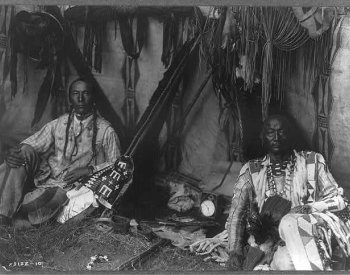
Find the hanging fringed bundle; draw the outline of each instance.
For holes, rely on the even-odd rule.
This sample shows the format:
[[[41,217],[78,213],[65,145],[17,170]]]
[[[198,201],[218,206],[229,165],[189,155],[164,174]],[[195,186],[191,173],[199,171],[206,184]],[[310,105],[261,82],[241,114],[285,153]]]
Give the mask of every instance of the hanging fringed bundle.
[[[83,55],[86,62],[91,69],[92,65],[92,57],[94,37],[93,30],[93,26],[91,22],[88,19],[90,15],[90,11],[91,7],[87,6],[85,8],[85,19],[83,47]]]
[[[259,65],[259,60],[258,56],[259,52],[259,45],[261,37],[261,25],[260,25],[258,8],[254,7],[241,7],[234,10],[240,17],[239,23],[241,27],[241,31],[240,46],[238,46],[239,54],[241,59],[244,59],[244,65],[242,76],[244,80],[244,90],[248,90],[251,91],[258,77]],[[240,66],[243,66],[241,63]]]
[[[285,59],[276,59],[276,53],[273,52],[275,48],[281,51],[285,51],[287,52],[292,51],[300,47],[307,42],[309,38],[305,30],[302,28],[292,12],[289,8],[281,8],[264,7],[260,8],[261,20],[262,23],[265,42],[263,49],[262,80],[262,115],[263,119],[266,119],[268,115],[268,109],[272,94],[272,77],[277,70],[285,69]],[[279,85],[284,81],[280,78],[284,76],[279,75],[275,81],[278,84],[275,88],[274,98],[278,101],[282,102],[283,98],[283,91]],[[275,60],[280,60],[277,66]]]
[[[87,6],[84,12],[85,16],[84,25],[84,32],[83,51],[83,55],[86,62],[91,69],[93,68],[97,73],[102,73],[102,59],[103,41],[106,34],[106,22],[104,19],[99,21],[91,20],[92,15],[98,11],[100,11],[98,7],[96,12],[95,7]],[[75,29],[78,30],[78,25],[75,25]]]
[[[161,60],[166,68],[172,61],[175,54],[177,54],[185,42],[193,38],[195,32],[192,28],[193,23],[190,23],[190,20],[188,16],[182,16],[172,12],[165,17],[163,25],[163,48]]]
[[[100,23],[94,25],[93,30],[95,36],[94,43],[94,70],[99,73],[101,73],[102,69],[102,56],[103,44],[102,42],[105,35],[106,27],[106,23]]]
[[[305,43],[296,50],[290,51],[284,51],[277,49],[274,50],[274,55],[277,55],[274,59],[276,69],[275,72],[275,76],[274,87],[279,87],[279,90],[283,90],[286,85],[286,80],[290,78],[297,73],[300,68],[302,69],[303,73],[300,75],[303,86],[308,93],[311,93],[315,82],[319,75],[329,72],[329,67],[330,49],[332,45],[332,36],[336,23],[336,14],[332,17],[334,20],[330,22],[326,21],[325,25],[328,28],[322,27],[322,33],[315,32],[315,25],[316,19],[310,15],[308,24],[311,29],[308,29],[308,33],[312,39],[308,39]],[[315,14],[321,10],[317,9],[311,9],[310,7],[309,11],[313,10]],[[299,62],[301,52],[302,54],[302,63],[300,67]],[[300,12],[301,8],[293,8],[294,14],[296,9]],[[281,93],[281,103],[284,100],[283,93]],[[315,34],[311,36],[310,32]],[[300,20],[305,17],[300,18],[297,16]],[[335,11],[337,10],[333,9],[331,10]]]
[[[200,57],[210,66],[213,71],[212,80],[215,93],[218,97],[221,110],[219,117],[219,123],[226,134],[230,144],[229,159],[243,160],[242,152],[243,138],[243,125],[239,101],[239,93],[236,81],[236,71],[239,61],[239,57],[237,52],[240,35],[238,26],[239,17],[236,9],[221,8],[214,8],[212,14],[216,14],[216,17],[208,15],[205,19],[201,14],[196,14],[197,23],[196,26],[202,34],[202,38],[200,48]]]

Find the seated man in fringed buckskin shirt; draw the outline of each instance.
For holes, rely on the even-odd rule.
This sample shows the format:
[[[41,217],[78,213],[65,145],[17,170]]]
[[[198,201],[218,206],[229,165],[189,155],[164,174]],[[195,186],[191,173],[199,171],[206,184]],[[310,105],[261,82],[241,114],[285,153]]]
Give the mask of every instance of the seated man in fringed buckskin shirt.
[[[234,188],[234,194],[231,207],[226,225],[229,241],[229,259],[227,263],[228,268],[232,270],[243,270],[244,262],[250,254],[246,252],[253,246],[258,247],[264,245],[270,241],[270,248],[264,251],[271,254],[269,258],[263,258],[266,262],[257,262],[255,266],[259,265],[272,270],[331,270],[334,247],[338,246],[343,254],[343,258],[348,257],[350,253],[349,234],[350,228],[348,204],[343,195],[343,191],[334,180],[321,154],[309,151],[296,152],[292,147],[290,122],[285,116],[275,115],[268,118],[264,124],[262,134],[264,146],[268,151],[267,155],[262,158],[250,161],[243,166]],[[266,223],[274,219],[276,220],[275,238]],[[271,236],[260,236],[265,234]]]
[[[73,81],[69,88],[69,96],[71,107],[69,112],[43,126],[41,130],[24,140],[17,148],[12,148],[7,155],[4,162],[0,167],[0,224],[10,225],[13,217],[21,206],[45,189],[56,190],[45,194],[45,197],[35,206],[42,207],[46,200],[50,200],[50,196],[66,197],[63,188],[75,182],[80,178],[91,174],[99,169],[115,162],[120,155],[120,146],[118,137],[109,123],[98,115],[93,98],[93,82],[87,78],[80,78]],[[29,220],[32,224],[44,222],[48,218],[52,218],[53,214],[57,213],[57,208],[63,206],[56,202],[42,213],[43,217],[32,217],[33,221]],[[24,194],[29,179],[34,179],[35,189],[31,192]],[[64,194],[59,196],[56,194]]]

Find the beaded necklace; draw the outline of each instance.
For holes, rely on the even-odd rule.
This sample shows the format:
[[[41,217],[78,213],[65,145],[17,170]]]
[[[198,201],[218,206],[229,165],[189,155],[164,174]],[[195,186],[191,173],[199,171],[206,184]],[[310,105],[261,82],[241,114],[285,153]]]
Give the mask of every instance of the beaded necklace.
[[[286,197],[287,195],[287,191],[291,191],[292,174],[294,169],[295,163],[295,158],[291,156],[291,159],[287,161],[284,161],[280,163],[274,164],[274,168],[270,162],[267,167],[267,172],[268,190],[266,190],[265,195],[265,200],[269,197],[273,196],[278,195],[282,197]],[[282,176],[284,174],[283,170],[285,170],[285,183],[283,187],[283,190],[279,192],[277,190],[276,181],[275,183],[274,175],[278,176]],[[289,190],[286,190],[288,186]]]

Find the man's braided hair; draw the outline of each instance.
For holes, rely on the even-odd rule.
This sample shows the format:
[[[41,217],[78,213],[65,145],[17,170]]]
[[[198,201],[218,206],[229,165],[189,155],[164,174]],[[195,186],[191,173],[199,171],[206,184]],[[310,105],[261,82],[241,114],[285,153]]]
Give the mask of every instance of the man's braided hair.
[[[91,89],[92,95],[93,108],[92,106],[93,116],[92,121],[93,133],[91,145],[92,151],[93,152],[92,157],[92,161],[96,156],[96,147],[97,127],[97,111],[94,102],[94,85],[91,79],[90,78],[80,77],[75,80],[70,84],[69,89],[69,95],[70,95],[73,85],[78,82],[82,82],[86,83]],[[69,111],[68,119],[66,128],[65,139],[64,149],[63,154],[64,158],[66,158],[66,153],[69,136],[69,130],[71,126],[74,116],[74,110],[72,106]]]

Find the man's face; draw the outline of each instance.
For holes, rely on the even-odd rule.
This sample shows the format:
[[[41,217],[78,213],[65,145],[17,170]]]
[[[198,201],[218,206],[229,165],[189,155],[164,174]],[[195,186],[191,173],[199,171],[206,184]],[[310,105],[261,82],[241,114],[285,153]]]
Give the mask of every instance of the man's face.
[[[77,82],[72,85],[69,96],[74,110],[77,115],[83,117],[91,112],[92,108],[92,88],[86,83],[82,81]]]
[[[290,144],[287,127],[286,126],[281,119],[275,118],[271,118],[267,123],[264,136],[265,143],[269,152],[269,153],[278,154],[282,154],[286,152],[289,148]]]

